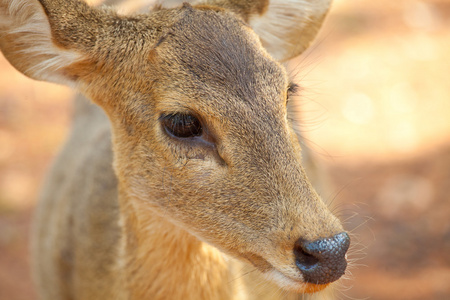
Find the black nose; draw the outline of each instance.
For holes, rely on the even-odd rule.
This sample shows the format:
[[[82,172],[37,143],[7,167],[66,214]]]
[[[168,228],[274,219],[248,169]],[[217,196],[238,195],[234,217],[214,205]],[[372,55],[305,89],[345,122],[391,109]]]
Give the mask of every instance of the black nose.
[[[347,233],[343,232],[329,238],[321,239],[311,242],[300,239],[295,243],[294,252],[297,266],[302,273],[305,281],[306,282],[318,284],[325,284],[330,283],[340,278],[345,272],[347,264],[345,255],[350,245],[350,239]]]

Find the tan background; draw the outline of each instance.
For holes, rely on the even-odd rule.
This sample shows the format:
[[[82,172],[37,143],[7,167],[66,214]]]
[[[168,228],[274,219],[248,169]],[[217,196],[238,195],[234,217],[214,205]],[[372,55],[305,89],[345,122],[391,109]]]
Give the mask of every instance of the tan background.
[[[336,0],[324,28],[311,51],[291,63],[291,72],[303,89],[298,100],[300,114],[303,121],[301,129],[307,137],[315,154],[330,176],[331,188],[324,198],[333,202],[334,209],[352,233],[351,267],[337,294],[339,299],[450,299],[450,0],[413,1],[409,0]],[[67,134],[71,112],[71,91],[63,87],[31,81],[16,71],[0,56],[0,300],[35,299],[28,268],[28,233],[31,216],[44,173]]]

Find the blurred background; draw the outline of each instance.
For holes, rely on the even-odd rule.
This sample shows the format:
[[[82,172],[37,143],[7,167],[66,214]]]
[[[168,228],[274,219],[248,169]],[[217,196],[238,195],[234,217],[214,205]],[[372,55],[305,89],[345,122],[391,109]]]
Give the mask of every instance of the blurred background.
[[[302,124],[301,128],[321,168],[325,170],[330,187],[323,197],[332,202],[334,209],[352,235],[351,266],[337,293],[338,299],[450,299],[450,0],[351,1],[335,0],[328,18],[314,46],[305,54],[290,63],[290,71],[302,88],[298,101]],[[0,55],[0,300],[36,299],[29,273],[28,241],[32,215],[43,176],[67,135],[71,117],[73,93],[67,88],[30,80],[16,71]]]

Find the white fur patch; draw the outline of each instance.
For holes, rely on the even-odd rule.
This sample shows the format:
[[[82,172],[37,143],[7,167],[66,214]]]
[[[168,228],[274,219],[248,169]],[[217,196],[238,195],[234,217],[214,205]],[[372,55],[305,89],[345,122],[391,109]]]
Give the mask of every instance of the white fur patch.
[[[271,271],[264,273],[265,277],[269,280],[274,282],[280,287],[286,290],[295,291],[293,292],[302,291],[305,285],[301,283],[297,282],[286,276],[282,274],[282,273],[275,269],[271,270]]]

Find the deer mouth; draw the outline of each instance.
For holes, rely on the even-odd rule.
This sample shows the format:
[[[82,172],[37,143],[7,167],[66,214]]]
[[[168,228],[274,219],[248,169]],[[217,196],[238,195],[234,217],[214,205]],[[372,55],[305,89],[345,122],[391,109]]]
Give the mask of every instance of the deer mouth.
[[[296,293],[315,293],[321,291],[327,287],[331,283],[319,284],[305,282],[299,278],[293,278],[280,271],[276,268],[264,258],[256,254],[250,253],[241,254],[241,257],[245,259],[261,272],[266,279],[267,280],[275,283],[284,290]]]
[[[283,289],[299,293],[312,293],[320,291],[327,287],[331,283],[337,280],[343,276],[347,267],[347,251],[350,245],[350,238],[346,232],[341,232],[331,237],[318,239],[314,241],[310,241],[300,238],[295,243],[293,251],[293,266],[289,262],[289,258],[285,259],[268,261],[268,260],[259,255],[246,253],[242,256],[250,262],[265,275],[267,279],[276,283]],[[278,260],[281,264],[277,263]]]
[[[296,293],[315,293],[321,291],[330,285],[330,283],[322,284],[318,284],[301,281],[297,279],[293,279],[274,268],[272,270],[264,274],[267,279],[272,281],[285,290],[290,291]]]

